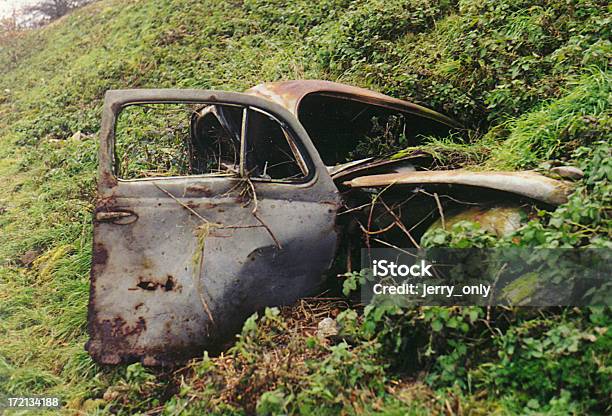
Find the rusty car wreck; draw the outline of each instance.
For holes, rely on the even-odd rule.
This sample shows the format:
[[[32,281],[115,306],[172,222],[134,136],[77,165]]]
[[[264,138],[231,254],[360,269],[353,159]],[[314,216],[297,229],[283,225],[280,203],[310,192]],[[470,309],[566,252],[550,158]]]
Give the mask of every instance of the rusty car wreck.
[[[431,154],[415,151],[401,157],[378,157],[395,145],[416,148],[424,136],[444,136],[462,128],[456,122],[427,108],[364,89],[323,81],[291,81],[259,85],[243,93],[195,90],[117,90],[106,93],[100,135],[98,183],[98,200],[94,216],[94,239],[88,324],[90,339],[85,347],[96,361],[106,364],[139,361],[146,365],[168,365],[213,349],[236,333],[249,315],[267,306],[288,304],[318,291],[328,274],[353,268],[361,245],[418,247],[420,236],[442,217],[448,223],[457,212],[489,224],[492,230],[501,234],[512,228],[512,217],[523,204],[553,207],[566,201],[569,183],[532,172],[474,172],[461,169],[444,171],[433,165]],[[180,104],[186,106],[184,127],[186,150],[175,157],[184,157],[184,169],[164,174],[154,170],[142,175],[129,173],[138,162],[139,143],[120,145],[117,135],[131,133],[118,127],[120,112],[135,106],[146,106],[142,116],[156,124],[148,108],[160,104]],[[362,139],[371,136],[374,128],[386,137],[369,150]],[[173,166],[170,150],[151,156],[170,161],[166,165]],[[165,125],[151,130],[168,133]]]

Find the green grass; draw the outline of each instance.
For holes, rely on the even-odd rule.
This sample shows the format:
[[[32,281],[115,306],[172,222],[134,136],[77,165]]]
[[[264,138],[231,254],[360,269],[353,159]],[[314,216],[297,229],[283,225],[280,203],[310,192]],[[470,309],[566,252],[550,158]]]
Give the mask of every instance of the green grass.
[[[579,146],[609,137],[612,133],[612,122],[610,118],[610,99],[612,80],[610,73],[597,68],[587,68],[586,74],[580,79],[571,83],[569,91],[559,99],[543,103],[542,107],[519,117],[506,122],[510,133],[506,140],[496,149],[487,163],[487,167],[497,167],[514,169],[522,167],[532,167],[542,160],[558,159],[568,155]]]
[[[66,403],[65,413],[143,412],[155,408],[172,415],[183,408],[197,415],[200,411],[234,413],[246,410],[330,413],[426,414],[459,408],[479,414],[554,414],[605,413],[605,385],[595,392],[561,372],[582,367],[581,377],[594,382],[610,374],[609,336],[597,328],[608,328],[610,320],[594,312],[565,312],[542,318],[520,315],[499,318],[500,332],[485,332],[483,313],[473,323],[458,312],[373,311],[347,320],[355,344],[331,348],[313,343],[303,333],[285,346],[271,341],[270,335],[287,323],[271,315],[252,326],[264,328],[244,337],[229,354],[237,364],[237,376],[220,360],[198,360],[180,374],[146,370],[138,365],[102,369],[84,351],[91,235],[91,214],[94,202],[97,136],[102,98],[106,89],[145,87],[207,88],[240,91],[261,82],[301,78],[317,78],[350,83],[418,102],[459,119],[467,128],[465,137],[435,138],[425,145],[441,164],[493,169],[534,168],[550,159],[580,164],[593,160],[591,179],[580,184],[580,194],[555,213],[533,221],[520,236],[527,245],[537,238],[567,246],[610,243],[609,150],[593,143],[610,138],[610,9],[600,1],[465,1],[377,0],[271,1],[102,0],[24,36],[18,43],[19,58],[15,64],[8,58],[15,49],[0,48],[0,395],[58,394]],[[529,358],[529,338],[544,340],[555,336],[556,327],[580,339],[578,353],[559,349],[549,360],[562,363],[561,369],[549,369],[541,358]],[[257,372],[257,365],[280,349],[305,355],[299,379],[277,374],[273,383]],[[530,390],[512,384],[513,371],[552,371],[568,389],[537,385]],[[217,400],[229,379],[248,385],[254,373],[263,388],[244,402],[239,388],[225,402]],[[500,360],[510,342],[526,351],[515,370]],[[483,352],[483,367],[470,360],[463,347]],[[482,375],[485,368],[497,370],[499,384]],[[420,357],[415,369],[397,357]],[[469,327],[465,334],[454,327],[460,316]],[[486,340],[476,346],[464,338]]]

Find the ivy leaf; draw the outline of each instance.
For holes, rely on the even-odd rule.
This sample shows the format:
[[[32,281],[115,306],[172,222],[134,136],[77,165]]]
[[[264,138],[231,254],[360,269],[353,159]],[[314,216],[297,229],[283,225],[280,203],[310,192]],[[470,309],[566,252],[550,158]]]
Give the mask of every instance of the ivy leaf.
[[[432,327],[433,331],[438,332],[440,332],[441,331],[443,327],[443,323],[439,320],[436,320],[432,322]]]

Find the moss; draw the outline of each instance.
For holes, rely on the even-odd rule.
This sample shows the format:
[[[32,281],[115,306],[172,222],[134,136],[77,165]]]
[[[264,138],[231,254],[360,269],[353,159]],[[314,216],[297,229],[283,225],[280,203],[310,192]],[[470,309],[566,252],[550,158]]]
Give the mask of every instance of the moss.
[[[514,280],[504,288],[501,294],[503,299],[507,300],[512,305],[521,305],[522,303],[529,302],[530,298],[536,293],[537,293],[539,276],[537,273],[530,273]]]

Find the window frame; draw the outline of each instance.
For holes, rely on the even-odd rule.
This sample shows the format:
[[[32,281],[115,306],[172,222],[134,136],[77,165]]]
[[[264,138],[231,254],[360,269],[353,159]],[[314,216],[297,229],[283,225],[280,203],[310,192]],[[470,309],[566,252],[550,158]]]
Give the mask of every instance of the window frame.
[[[299,136],[288,123],[284,122],[274,114],[260,107],[248,104],[189,100],[180,101],[176,100],[162,100],[149,102],[130,102],[120,105],[114,114],[112,138],[111,142],[110,169],[112,176],[119,182],[127,183],[169,179],[173,180],[182,179],[242,179],[247,178],[252,181],[266,183],[301,184],[311,181],[316,175],[316,166],[303,142],[299,140]],[[240,157],[238,174],[211,173],[188,175],[179,175],[157,176],[134,178],[121,178],[120,161],[117,155],[116,130],[121,113],[128,107],[142,105],[171,105],[173,104],[201,104],[203,107],[209,105],[241,107],[243,112],[240,136]],[[279,125],[295,158],[296,163],[303,173],[302,177],[291,179],[277,179],[249,176],[246,168],[247,134],[249,111],[255,111],[269,117]]]
[[[252,106],[245,106],[242,120],[241,141],[241,150],[240,173],[243,178],[248,177],[251,181],[263,182],[296,184],[308,182],[313,174],[314,166],[309,163],[308,153],[306,149],[300,148],[301,141],[295,139],[297,135],[291,132],[290,126],[280,120],[276,116],[265,110]],[[278,124],[282,131],[286,141],[295,158],[296,163],[302,172],[302,176],[298,178],[284,179],[270,178],[266,178],[254,176],[249,176],[246,167],[246,158],[248,134],[247,130],[248,126],[249,111],[255,111],[268,117]]]

